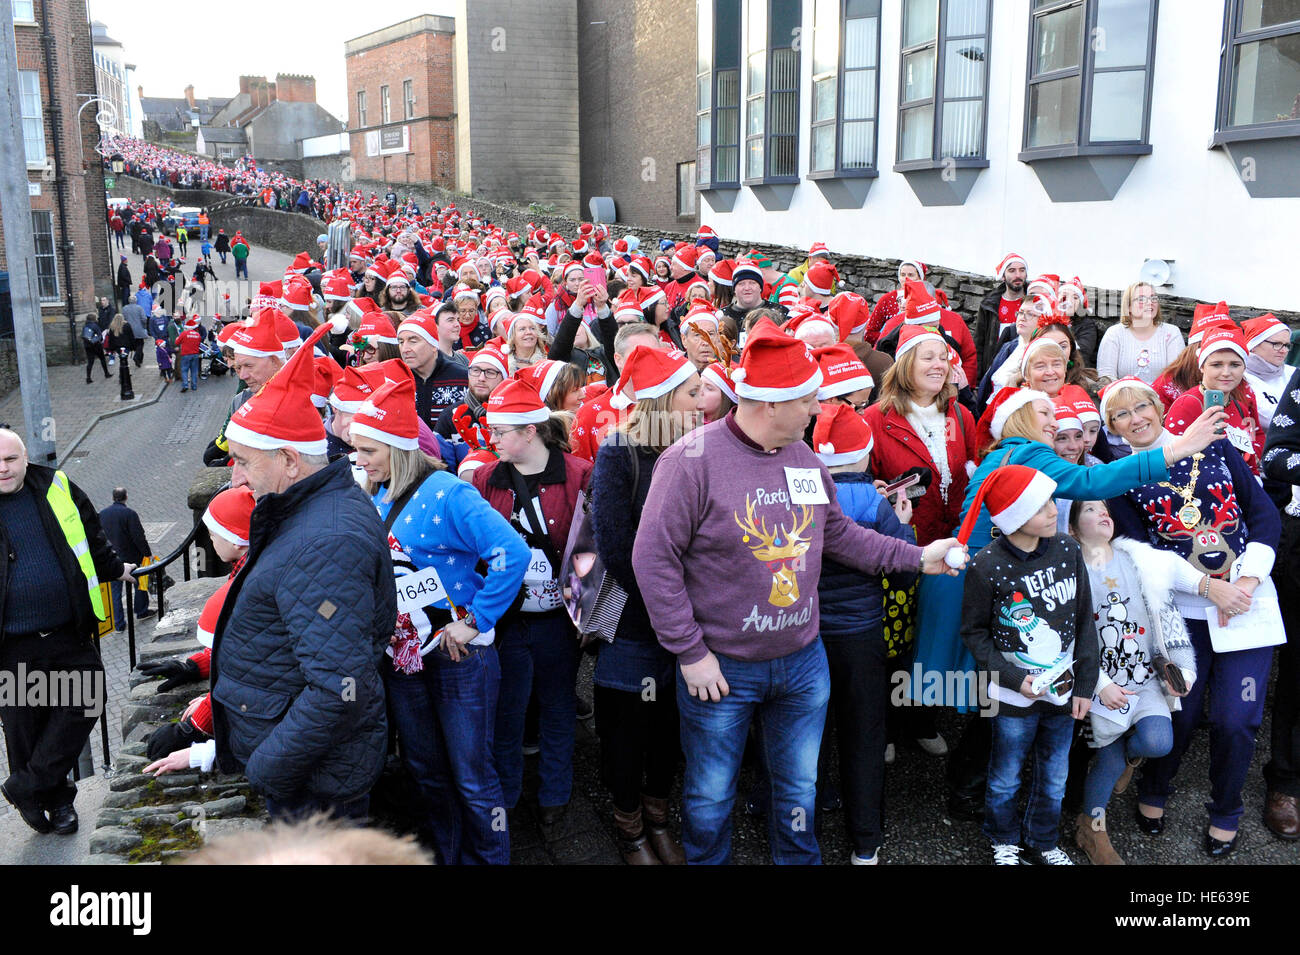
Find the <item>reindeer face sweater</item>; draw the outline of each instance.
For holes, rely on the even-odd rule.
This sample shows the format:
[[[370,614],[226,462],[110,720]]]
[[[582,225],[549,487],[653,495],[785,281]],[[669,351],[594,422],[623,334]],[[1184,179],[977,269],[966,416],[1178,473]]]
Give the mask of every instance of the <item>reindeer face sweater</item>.
[[[733,414],[704,426],[668,448],[659,458],[636,535],[632,558],[635,576],[659,642],[683,664],[697,663],[709,650],[744,661],[768,661],[788,655],[812,643],[819,633],[818,583],[824,554],[849,567],[871,574],[919,569],[920,547],[861,527],[843,513],[837,501],[835,482],[808,446],[799,441],[768,453],[748,439],[735,422]],[[827,503],[802,503],[796,499],[811,483],[820,485]]]
[[[1231,581],[1244,577],[1262,578],[1270,574],[1281,527],[1278,513],[1238,451],[1224,438],[1208,446],[1198,461],[1195,455],[1173,463],[1167,481],[1147,483],[1110,502],[1117,535],[1132,537],[1184,557],[1196,572]],[[1175,593],[1175,602],[1184,617],[1203,621],[1210,603],[1196,594]]]

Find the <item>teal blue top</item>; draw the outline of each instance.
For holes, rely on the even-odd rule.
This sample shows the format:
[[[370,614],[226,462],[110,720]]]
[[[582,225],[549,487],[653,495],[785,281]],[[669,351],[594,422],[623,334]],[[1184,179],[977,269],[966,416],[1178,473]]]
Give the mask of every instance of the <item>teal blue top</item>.
[[[1060,457],[1047,444],[1018,437],[1006,438],[986,456],[971,478],[962,510],[964,514],[968,512],[983,481],[1010,455],[1006,463],[1034,468],[1055,481],[1058,487],[1053,497],[1074,500],[1105,500],[1153,482],[1167,480],[1169,476],[1162,447],[1141,451],[1115,461],[1089,467],[1073,464]],[[972,553],[991,542],[992,523],[986,507],[982,506],[968,545]]]

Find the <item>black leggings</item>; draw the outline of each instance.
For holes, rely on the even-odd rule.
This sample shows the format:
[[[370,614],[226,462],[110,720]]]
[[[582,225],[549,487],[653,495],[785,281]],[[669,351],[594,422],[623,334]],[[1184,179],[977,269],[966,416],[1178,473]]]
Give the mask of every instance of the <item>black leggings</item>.
[[[641,692],[624,691],[594,686],[594,703],[596,726],[601,743],[601,764],[603,781],[611,793],[615,807],[621,811],[631,813],[641,808],[641,794],[663,799],[669,796],[676,771],[679,748],[679,718],[673,686],[652,701],[643,700]]]
[[[106,379],[110,377],[106,356],[102,345],[85,341],[84,346],[86,357],[86,374],[87,382],[91,382],[93,369],[96,360],[101,363]]]

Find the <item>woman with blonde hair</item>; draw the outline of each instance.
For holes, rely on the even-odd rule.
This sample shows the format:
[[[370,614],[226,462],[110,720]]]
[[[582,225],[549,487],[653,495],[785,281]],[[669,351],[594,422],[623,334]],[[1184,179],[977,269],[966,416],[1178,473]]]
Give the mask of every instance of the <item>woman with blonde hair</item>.
[[[598,450],[592,478],[592,519],[596,550],[607,572],[628,596],[612,643],[600,643],[594,678],[594,699],[603,781],[611,793],[623,857],[631,865],[684,864],[682,848],[667,830],[668,799],[676,773],[678,745],[678,714],[674,693],[656,693],[647,700],[643,690],[648,676],[659,686],[672,686],[675,680],[675,658],[659,645],[636,580],[631,555],[655,463],[665,449],[696,426],[700,418],[700,376],[685,356],[639,345],[628,354],[613,400],[631,409],[626,421],[607,437]]]
[[[1097,371],[1101,376],[1113,380],[1133,376],[1150,385],[1179,354],[1184,346],[1182,334],[1176,327],[1163,321],[1158,295],[1151,285],[1137,281],[1123,292],[1120,321],[1107,330],[1098,348]]]
[[[542,323],[538,322],[530,313],[526,312],[514,318],[510,323],[505,336],[505,344],[503,348],[508,357],[510,377],[516,376],[519,369],[534,365],[547,359],[550,343]]]
[[[119,355],[120,400],[133,400],[134,396],[129,368],[129,357],[136,340],[131,328],[126,322],[122,312],[117,312],[111,322],[108,331],[108,345],[109,353]]]

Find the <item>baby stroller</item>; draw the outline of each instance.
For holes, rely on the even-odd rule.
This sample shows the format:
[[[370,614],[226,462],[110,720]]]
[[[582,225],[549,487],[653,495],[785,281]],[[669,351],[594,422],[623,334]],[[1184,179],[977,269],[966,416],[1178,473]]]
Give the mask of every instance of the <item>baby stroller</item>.
[[[206,340],[201,344],[200,359],[201,378],[205,379],[210,376],[225,376],[230,368],[222,356],[220,345],[214,340]]]

